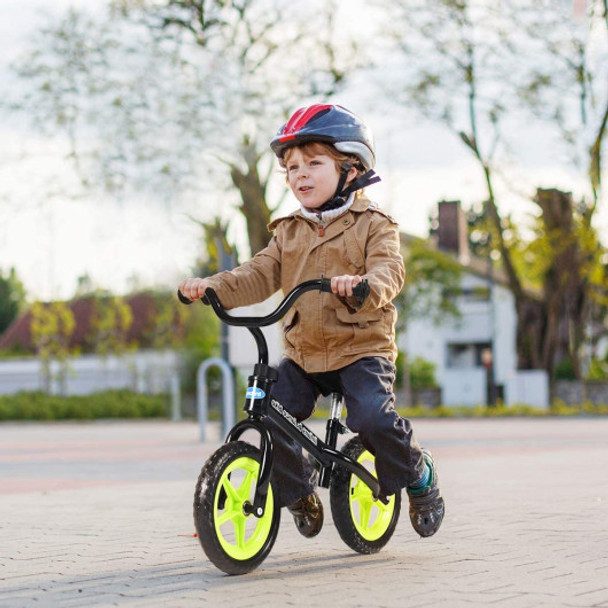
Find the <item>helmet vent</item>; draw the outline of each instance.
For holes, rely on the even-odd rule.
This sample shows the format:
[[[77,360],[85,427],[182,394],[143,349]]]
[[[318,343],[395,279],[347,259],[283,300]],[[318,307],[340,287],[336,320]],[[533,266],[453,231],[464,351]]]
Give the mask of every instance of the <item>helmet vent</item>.
[[[319,118],[331,110],[332,106],[330,105],[325,105],[317,104],[307,108],[303,108],[297,111],[286,124],[283,130],[280,140],[289,139],[300,130],[311,122]]]

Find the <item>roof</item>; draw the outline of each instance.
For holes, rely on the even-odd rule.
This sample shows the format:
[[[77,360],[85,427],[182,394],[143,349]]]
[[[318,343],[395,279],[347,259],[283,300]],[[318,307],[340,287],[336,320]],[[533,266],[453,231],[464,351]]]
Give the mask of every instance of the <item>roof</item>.
[[[445,255],[457,263],[461,268],[463,272],[467,272],[502,286],[510,290],[511,286],[506,272],[495,264],[491,264],[487,258],[482,258],[474,255],[468,251],[460,253],[439,248],[435,239],[431,237],[427,239],[402,232],[401,233],[401,243],[403,248],[407,249],[412,242],[422,242],[428,247]],[[528,288],[524,288],[525,293],[535,300],[541,297],[538,291]]]
[[[130,307],[133,315],[133,320],[127,335],[127,342],[148,346],[154,330],[154,321],[157,309],[156,294],[149,292],[137,293],[124,298]],[[92,322],[94,317],[95,303],[100,296],[88,295],[66,302],[72,311],[76,325],[69,343],[70,348],[78,347],[85,352],[93,349],[93,339]],[[0,337],[0,350],[16,350],[22,352],[32,353],[36,350],[33,344],[30,329],[32,317],[30,309],[14,321]]]

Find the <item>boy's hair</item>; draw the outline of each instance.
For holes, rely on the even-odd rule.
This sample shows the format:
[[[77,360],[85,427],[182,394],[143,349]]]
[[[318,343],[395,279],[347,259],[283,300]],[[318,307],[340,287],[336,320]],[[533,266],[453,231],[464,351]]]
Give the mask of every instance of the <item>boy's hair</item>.
[[[311,157],[318,154],[324,154],[335,160],[336,169],[339,173],[350,165],[357,168],[357,178],[365,173],[365,169],[359,158],[356,155],[343,153],[336,149],[333,145],[321,142],[311,142],[298,146],[294,146],[286,150],[282,157],[279,158],[279,164],[284,170],[291,153],[295,148],[299,148],[305,156]],[[363,190],[358,190],[355,194],[357,197],[363,194]]]
[[[332,145],[322,142],[311,142],[301,145],[288,148],[278,162],[282,168],[286,168],[286,163],[292,152],[295,148],[299,148],[305,156],[313,156],[317,154],[324,154],[331,157],[336,163],[337,170],[340,171],[348,164],[356,167],[359,175],[363,174],[365,170],[359,158],[353,154],[346,154],[339,151]]]

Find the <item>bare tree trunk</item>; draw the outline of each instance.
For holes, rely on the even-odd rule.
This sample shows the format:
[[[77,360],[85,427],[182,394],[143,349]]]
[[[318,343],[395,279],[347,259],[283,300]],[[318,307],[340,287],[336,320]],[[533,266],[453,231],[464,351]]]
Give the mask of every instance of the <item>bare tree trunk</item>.
[[[242,203],[239,208],[246,221],[248,237],[252,256],[266,247],[271,236],[267,228],[271,213],[266,201],[266,190],[267,182],[261,179],[258,168],[259,154],[255,151],[254,144],[245,141],[243,145],[243,156],[246,161],[247,168],[245,172],[235,165],[231,165],[231,178],[234,185],[239,191]]]

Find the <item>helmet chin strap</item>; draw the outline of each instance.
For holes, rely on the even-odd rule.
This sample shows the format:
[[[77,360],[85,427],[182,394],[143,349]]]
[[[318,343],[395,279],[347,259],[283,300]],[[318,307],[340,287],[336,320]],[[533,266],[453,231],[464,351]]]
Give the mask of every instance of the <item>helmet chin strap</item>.
[[[342,170],[339,179],[337,187],[333,197],[317,209],[322,212],[338,208],[346,204],[349,195],[356,191],[376,183],[382,179],[371,169],[356,179],[344,188],[348,174],[352,166],[347,164]]]

